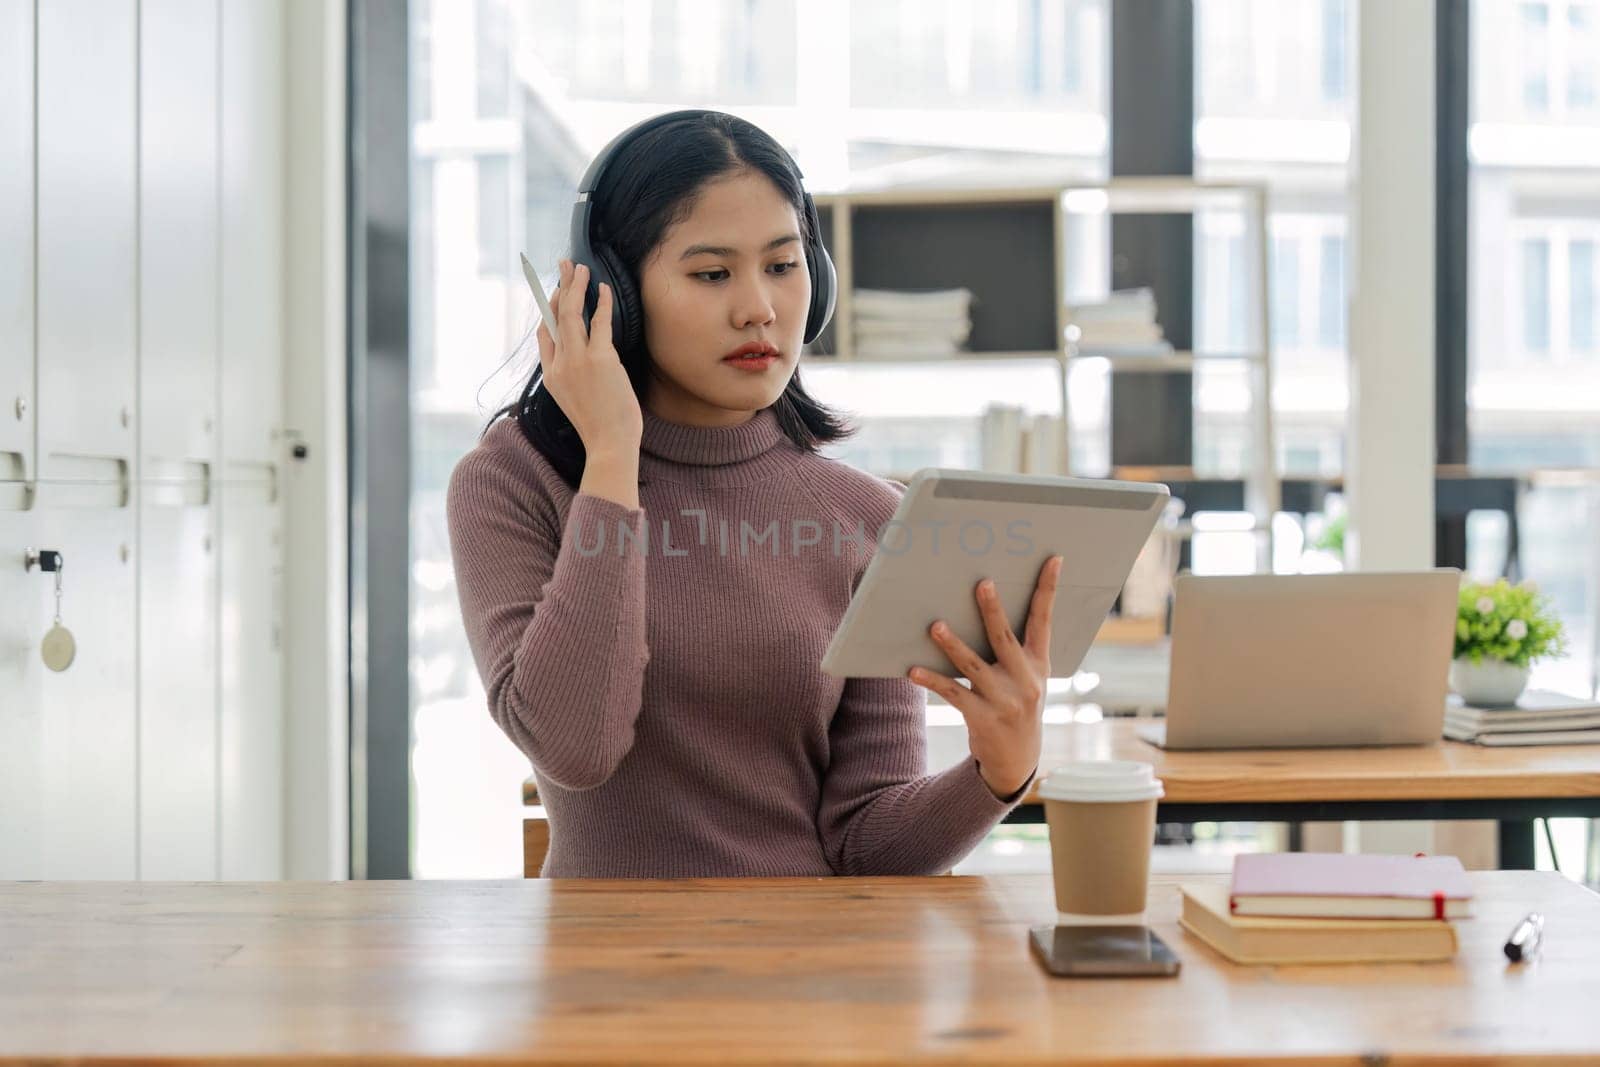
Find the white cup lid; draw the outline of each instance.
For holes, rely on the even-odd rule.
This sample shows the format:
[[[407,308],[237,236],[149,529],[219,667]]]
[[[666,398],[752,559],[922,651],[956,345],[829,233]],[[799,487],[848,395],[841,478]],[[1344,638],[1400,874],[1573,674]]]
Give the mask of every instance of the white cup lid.
[[[1154,777],[1152,764],[1132,761],[1100,760],[1068,763],[1055,767],[1041,784],[1038,791],[1041,798],[1086,802],[1122,802],[1159,798],[1165,794],[1161,780]]]

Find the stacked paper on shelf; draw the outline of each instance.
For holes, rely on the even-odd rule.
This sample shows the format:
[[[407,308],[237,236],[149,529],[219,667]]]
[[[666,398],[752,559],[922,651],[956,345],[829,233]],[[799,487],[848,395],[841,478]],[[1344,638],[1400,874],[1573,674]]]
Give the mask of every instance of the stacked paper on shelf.
[[[980,417],[980,469],[994,473],[1065,474],[1066,444],[1065,424],[1059,416],[1042,413],[1030,414],[1017,405],[990,404]]]
[[[1550,691],[1533,689],[1526,691],[1512,707],[1484,708],[1467,705],[1455,696],[1448,698],[1443,734],[1448,740],[1471,742],[1488,746],[1517,746],[1551,744],[1600,743],[1600,701],[1572,697]]]
[[[972,292],[965,288],[943,290],[909,291],[858,289],[853,291],[855,352],[858,359],[934,358],[953,355],[963,349],[970,335]]]
[[[1015,473],[1021,470],[1024,458],[1024,430],[1030,418],[1019,405],[992,404],[984,409],[980,421],[980,457],[981,469],[994,473]]]
[[[1020,473],[1033,474],[1065,474],[1067,440],[1065,423],[1061,416],[1042,413],[1024,418],[1022,450]]]
[[[1067,339],[1082,349],[1131,349],[1137,351],[1167,352],[1171,349],[1156,318],[1156,306],[1152,290],[1148,288],[1113,291],[1105,300],[1069,305],[1066,310]]]

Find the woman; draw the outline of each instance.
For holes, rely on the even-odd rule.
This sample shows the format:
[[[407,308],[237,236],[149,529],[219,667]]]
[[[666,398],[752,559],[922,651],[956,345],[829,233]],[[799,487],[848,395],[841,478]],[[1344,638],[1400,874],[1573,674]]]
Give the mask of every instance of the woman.
[[[594,298],[587,267],[563,259],[550,322],[538,328],[539,363],[518,402],[501,411],[451,476],[447,510],[463,618],[494,720],[532,761],[551,827],[544,877],[793,876],[942,873],[968,853],[1028,789],[1039,759],[1049,620],[1060,558],[1045,565],[1022,644],[991,595],[977,591],[999,659],[989,665],[953,636],[932,635],[973,686],[927,671],[906,679],[833,679],[818,664],[903,488],[817,453],[851,431],[803,390],[796,367],[804,337],[818,329],[807,253],[817,223],[793,161],[768,134],[731,114],[676,112],[608,149],[581,233],[623,290],[620,338],[612,322],[618,294],[603,284]],[[972,755],[943,773],[926,774],[924,699],[918,685],[941,694],[967,717]]]

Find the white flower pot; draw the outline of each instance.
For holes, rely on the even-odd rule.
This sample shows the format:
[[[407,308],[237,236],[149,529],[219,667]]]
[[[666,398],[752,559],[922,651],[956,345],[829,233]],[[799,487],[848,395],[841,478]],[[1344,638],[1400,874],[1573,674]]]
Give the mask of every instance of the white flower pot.
[[[1452,662],[1449,674],[1450,687],[1460,695],[1466,704],[1479,707],[1504,707],[1513,706],[1526,687],[1530,672],[1528,667],[1518,667],[1496,659],[1485,658],[1477,664],[1466,658],[1457,658]]]

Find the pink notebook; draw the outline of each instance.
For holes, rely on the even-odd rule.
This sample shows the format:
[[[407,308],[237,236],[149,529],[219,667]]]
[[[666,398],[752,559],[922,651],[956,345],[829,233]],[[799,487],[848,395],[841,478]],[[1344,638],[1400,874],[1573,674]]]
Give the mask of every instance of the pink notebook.
[[[1276,853],[1236,855],[1230,897],[1230,910],[1237,915],[1302,917],[1425,918],[1454,919],[1471,915],[1472,888],[1458,859],[1453,856],[1402,856],[1328,853]]]

